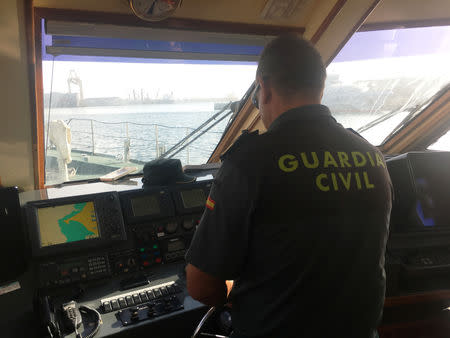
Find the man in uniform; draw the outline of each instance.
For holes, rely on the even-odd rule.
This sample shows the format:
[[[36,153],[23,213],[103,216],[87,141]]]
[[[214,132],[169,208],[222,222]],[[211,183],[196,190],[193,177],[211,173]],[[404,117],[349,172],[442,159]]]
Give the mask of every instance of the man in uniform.
[[[376,328],[382,313],[385,291],[384,257],[392,202],[391,183],[382,154],[360,136],[344,128],[332,117],[328,108],[320,104],[323,92],[326,73],[321,57],[310,43],[294,35],[280,36],[270,42],[261,54],[256,75],[256,86],[253,101],[267,130],[264,134],[244,133],[223,156],[223,163],[216,177],[208,198],[205,211],[186,256],[187,286],[192,297],[208,305],[218,305],[230,301],[232,305],[233,337],[343,337],[368,338],[376,335]],[[228,298],[226,283],[229,279],[235,280]]]

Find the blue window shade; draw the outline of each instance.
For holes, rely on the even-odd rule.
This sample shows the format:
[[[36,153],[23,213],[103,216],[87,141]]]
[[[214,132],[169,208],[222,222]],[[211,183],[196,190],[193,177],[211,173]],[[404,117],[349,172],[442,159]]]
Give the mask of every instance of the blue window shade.
[[[142,40],[126,39],[103,38],[83,37],[53,36],[52,39],[53,41],[52,46],[57,47],[72,47],[95,48],[126,50],[131,50],[177,52],[187,52],[213,54],[213,53],[237,55],[253,55],[257,56],[261,52],[263,47],[259,46],[229,45],[219,44],[167,41]]]
[[[152,63],[203,63],[212,64],[241,63],[246,64],[251,63],[255,63],[258,56],[263,49],[263,46],[258,46],[231,44],[223,44],[173,41],[146,40],[115,38],[69,36],[49,35],[45,33],[44,22],[42,26],[43,56],[43,60],[53,60],[54,56],[49,53],[56,50],[61,51],[65,51],[61,54],[56,52],[58,61],[82,61]],[[142,54],[142,52],[159,52],[166,53],[171,56],[166,59],[141,57],[132,57],[114,56],[114,51],[117,51],[118,55],[123,55],[124,51],[134,52]],[[237,60],[239,60],[239,56],[253,58],[256,60],[248,61],[226,61],[227,56],[233,58],[235,55]],[[189,53],[190,57],[189,60],[183,60],[183,53]],[[105,57],[101,52],[105,50],[109,52]],[[79,55],[79,53],[84,54],[85,52],[89,55]],[[71,49],[75,51],[73,54],[70,53]],[[224,60],[220,60],[221,56],[225,58]],[[180,53],[180,58],[175,57]],[[208,60],[209,54],[212,60]]]

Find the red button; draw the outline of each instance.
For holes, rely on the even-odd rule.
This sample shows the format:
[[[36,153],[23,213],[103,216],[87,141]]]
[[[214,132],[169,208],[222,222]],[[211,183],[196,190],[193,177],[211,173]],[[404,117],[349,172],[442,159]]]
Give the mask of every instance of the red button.
[[[150,262],[148,261],[144,261],[143,264],[143,266],[149,266],[150,264]]]
[[[156,264],[157,263],[161,263],[161,261],[162,261],[160,257],[159,257],[155,259]]]

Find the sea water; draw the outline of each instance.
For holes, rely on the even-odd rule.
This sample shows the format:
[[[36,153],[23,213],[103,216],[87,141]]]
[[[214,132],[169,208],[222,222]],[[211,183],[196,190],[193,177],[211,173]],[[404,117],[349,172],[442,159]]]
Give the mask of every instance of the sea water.
[[[129,140],[129,159],[146,162],[155,158],[171,148],[182,139],[219,111],[214,109],[214,102],[197,102],[193,103],[157,104],[118,106],[59,108],[45,109],[45,120],[64,120],[71,129],[71,145],[73,150],[79,150],[114,156],[119,159],[123,157],[126,141]],[[180,158],[184,164],[198,164],[206,162],[217,144],[229,120],[229,116],[219,122],[220,116],[207,125],[218,123],[180,152],[174,155],[175,158]]]
[[[219,111],[214,109],[214,102],[188,102],[186,103],[154,104],[118,106],[55,108],[45,110],[45,120],[63,120],[70,126],[72,138],[71,143],[73,150],[80,150],[97,154],[105,154],[122,160],[129,141],[129,159],[145,162],[154,159],[165,152]],[[206,163],[218,143],[229,120],[229,115],[173,157],[179,158],[183,164],[197,164]],[[375,145],[379,145],[390,132],[400,123],[407,113],[397,115],[364,132],[362,136]],[[346,128],[351,128],[355,130],[379,117],[368,114],[350,113],[341,114],[331,108],[333,116]],[[217,117],[212,123],[219,121]]]

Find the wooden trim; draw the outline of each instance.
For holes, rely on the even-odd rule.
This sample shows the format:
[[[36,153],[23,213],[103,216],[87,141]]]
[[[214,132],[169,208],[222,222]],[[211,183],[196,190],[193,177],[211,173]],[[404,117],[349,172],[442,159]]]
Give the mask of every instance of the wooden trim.
[[[245,123],[252,113],[255,108],[251,102],[251,93],[246,102],[233,122],[226,134],[220,142],[212,154],[207,162],[209,163],[216,162],[220,162],[220,156],[233,144],[235,139],[239,136],[243,127]]]
[[[450,18],[444,18],[442,19],[416,20],[410,21],[396,21],[373,23],[367,23],[362,25],[358,31],[363,31],[384,30],[396,29],[409,28],[427,27],[440,26],[446,26],[450,25]]]
[[[416,294],[392,297],[386,297],[384,305],[386,307],[390,307],[406,305],[414,304],[433,301],[446,299],[450,300],[450,290],[439,290],[437,291],[427,292]]]
[[[327,29],[331,23],[343,7],[345,4],[347,0],[338,0],[333,7],[329,13],[312,37],[310,41],[314,44],[316,44],[320,39],[323,34]]]
[[[377,6],[381,0],[374,0],[372,4],[364,14],[353,27],[349,33],[347,35],[344,40],[342,40],[338,47],[332,55],[326,60],[325,65],[328,66],[337,55],[350,39],[353,35],[356,32],[366,19],[372,12]]]
[[[33,117],[33,121],[35,125],[34,138],[33,142],[36,153],[35,157],[37,161],[36,165],[38,174],[38,179],[36,183],[36,188],[40,189],[44,188],[45,180],[45,149],[44,126],[44,91],[43,82],[42,59],[42,46],[41,23],[42,17],[34,10],[34,63],[35,61],[34,68],[35,68],[33,85],[34,89],[34,93],[33,93],[35,104],[32,111]]]
[[[261,119],[260,115],[258,114],[254,116],[253,121],[249,124],[248,129],[249,131],[253,131],[256,126]]]
[[[34,187],[38,189],[39,183],[39,164],[36,145],[35,141],[36,139],[36,125],[34,117],[36,115],[34,114],[36,103],[35,105],[34,74],[34,62],[33,21],[33,5],[32,0],[24,0],[24,9],[26,41],[27,45],[26,49],[27,53],[27,64],[28,76],[29,88],[28,86],[29,94],[29,99],[31,118],[32,145],[33,165],[33,169]]]
[[[74,21],[103,24],[109,24],[131,26],[173,29],[211,32],[228,33],[258,35],[271,35],[275,36],[283,33],[292,32],[303,34],[305,30],[305,27],[287,26],[280,26],[260,24],[235,23],[220,21],[201,20],[182,18],[170,18],[157,22],[153,22],[145,21],[131,14],[112,13],[75,10],[45,8],[36,6],[35,11],[38,16],[51,20]]]
[[[37,95],[36,80],[36,50],[37,46],[36,35],[37,29],[33,6],[33,0],[25,0],[25,23],[27,46],[27,62],[29,86],[30,114],[31,114],[32,148],[33,159],[34,185],[35,189],[40,189],[44,187],[44,180],[45,174],[42,150],[44,146],[41,141],[41,133],[42,133],[38,119],[38,111],[39,99]]]
[[[430,317],[425,319],[421,318],[410,318],[403,320],[398,320],[392,323],[383,323],[377,328],[380,338],[412,338],[416,337],[429,338],[447,338],[450,327],[448,314],[443,311],[439,313],[435,313],[431,316],[427,313],[423,314]]]

